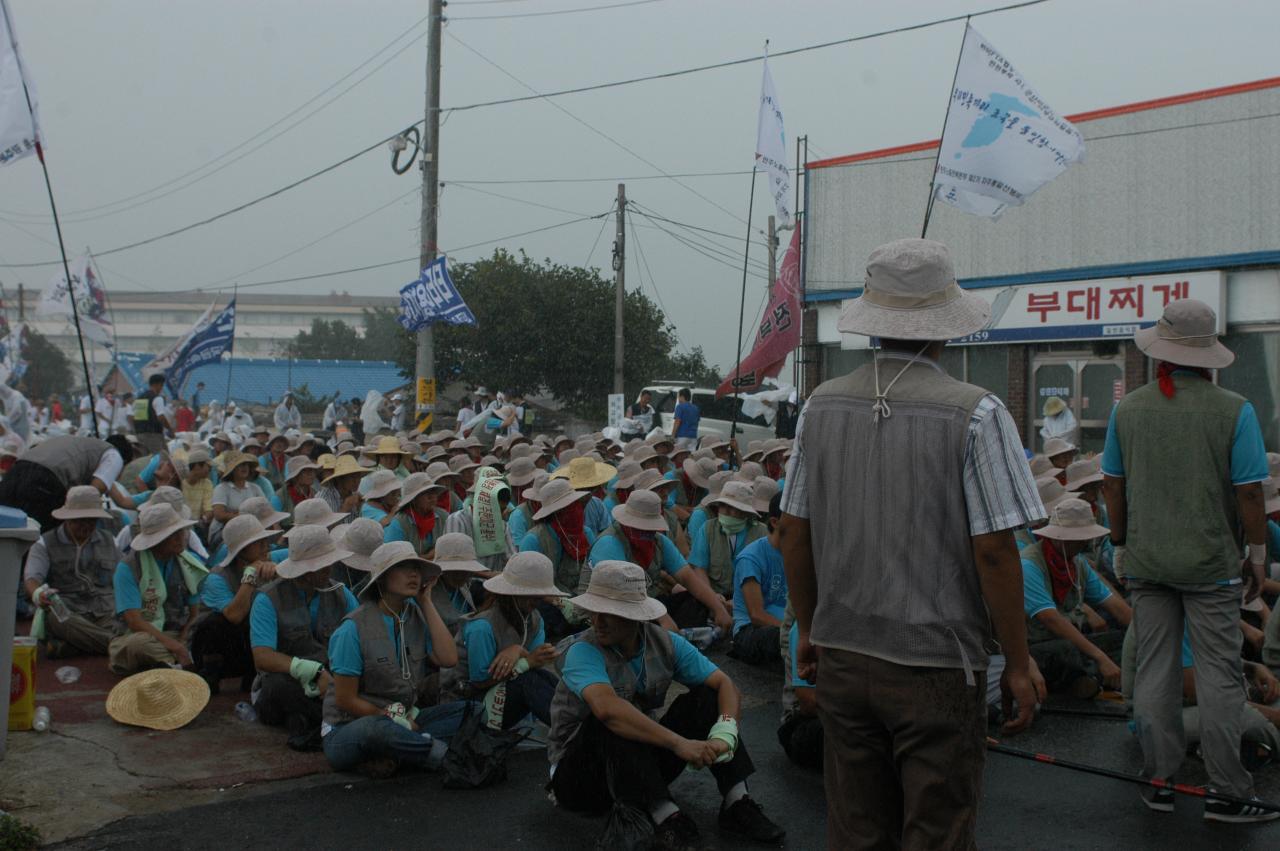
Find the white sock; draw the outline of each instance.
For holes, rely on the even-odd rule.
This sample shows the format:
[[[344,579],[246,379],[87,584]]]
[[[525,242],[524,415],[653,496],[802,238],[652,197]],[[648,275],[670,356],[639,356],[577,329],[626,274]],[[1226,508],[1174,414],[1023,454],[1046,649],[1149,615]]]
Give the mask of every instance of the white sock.
[[[650,813],[655,825],[660,824],[672,815],[679,811],[677,805],[670,799],[655,802],[650,808]]]
[[[724,797],[724,806],[730,806],[748,794],[748,790],[745,781],[740,781],[727,792]]]

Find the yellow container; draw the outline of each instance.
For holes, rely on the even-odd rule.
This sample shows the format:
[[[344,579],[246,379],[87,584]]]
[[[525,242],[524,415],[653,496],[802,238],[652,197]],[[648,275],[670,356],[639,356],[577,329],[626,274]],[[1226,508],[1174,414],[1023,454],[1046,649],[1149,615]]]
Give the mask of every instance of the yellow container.
[[[10,701],[8,723],[8,731],[24,731],[32,729],[35,706],[35,670],[37,650],[37,642],[34,637],[14,637],[12,654],[13,658],[10,691]]]

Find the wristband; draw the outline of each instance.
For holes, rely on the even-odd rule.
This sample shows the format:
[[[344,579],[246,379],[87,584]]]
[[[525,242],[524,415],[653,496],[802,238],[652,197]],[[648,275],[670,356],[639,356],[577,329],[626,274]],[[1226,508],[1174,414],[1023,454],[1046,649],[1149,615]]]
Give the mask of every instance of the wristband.
[[[248,565],[242,572],[241,580],[242,584],[248,584],[253,587],[257,587],[257,570],[255,565]]]
[[[41,605],[41,597],[49,590],[49,586],[46,582],[31,592],[31,599],[32,603],[37,606]]]
[[[1247,546],[1248,559],[1251,565],[1258,566],[1266,564],[1267,548],[1266,544],[1255,544],[1249,543]]]

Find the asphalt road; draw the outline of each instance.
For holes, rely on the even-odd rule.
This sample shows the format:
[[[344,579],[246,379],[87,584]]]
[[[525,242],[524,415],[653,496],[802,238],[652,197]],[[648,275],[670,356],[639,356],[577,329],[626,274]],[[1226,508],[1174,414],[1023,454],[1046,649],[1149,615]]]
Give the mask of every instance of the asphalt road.
[[[477,792],[444,790],[434,775],[411,775],[380,781],[335,776],[333,784],[284,792],[265,785],[250,797],[161,815],[129,818],[60,847],[79,849],[139,847],[206,849],[253,847],[322,849],[440,847],[455,849],[514,847],[548,849],[591,848],[604,822],[554,809],[545,797],[546,761],[541,750],[516,753],[509,762],[510,778],[499,787]],[[1248,827],[1204,824],[1198,800],[1181,798],[1173,815],[1152,814],[1139,803],[1135,785],[996,754],[989,754],[978,840],[983,849],[1179,849],[1280,849],[1280,823]],[[749,786],[768,814],[788,829],[785,848],[822,849],[826,803],[820,776],[792,767],[775,740],[778,708],[774,672],[749,669],[718,657],[746,694],[743,733],[758,769]],[[1031,731],[1007,744],[1118,770],[1133,771],[1139,764],[1139,752],[1124,723],[1106,719],[1047,716]],[[673,786],[674,797],[701,827],[708,848],[749,847],[718,836],[715,825],[719,799],[710,775],[685,773]],[[1258,776],[1260,794],[1280,800],[1280,767],[1271,767]],[[1195,783],[1204,781],[1198,761],[1189,757],[1182,779]]]

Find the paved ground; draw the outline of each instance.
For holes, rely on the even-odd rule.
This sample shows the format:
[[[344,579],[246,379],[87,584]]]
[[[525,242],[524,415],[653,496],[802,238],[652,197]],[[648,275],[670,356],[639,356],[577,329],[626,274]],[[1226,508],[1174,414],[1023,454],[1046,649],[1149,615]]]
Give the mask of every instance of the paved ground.
[[[543,792],[547,766],[541,750],[513,755],[508,783],[484,792],[443,791],[437,777],[421,775],[378,781],[330,773],[322,757],[288,752],[278,732],[236,720],[232,709],[239,695],[220,695],[192,726],[167,734],[121,728],[105,716],[101,703],[114,677],[86,665],[86,678],[74,686],[62,686],[52,678],[54,663],[43,663],[37,675],[42,702],[53,709],[57,734],[10,734],[10,752],[0,772],[0,806],[40,826],[48,840],[66,840],[63,848],[86,849],[147,845],[151,847],[396,848],[444,840],[450,848],[494,848],[503,843],[538,849],[592,846],[602,822],[552,809]],[[1090,848],[1269,849],[1280,847],[1280,824],[1249,828],[1204,825],[1198,800],[1181,799],[1173,816],[1148,814],[1129,784],[993,754],[989,757],[979,839],[983,849]],[[751,789],[772,816],[788,828],[788,849],[822,848],[825,799],[820,777],[792,767],[776,743],[777,696],[775,672],[744,667],[713,653],[745,691],[744,735],[759,769]],[[1122,721],[1053,715],[1040,718],[1035,729],[1007,744],[1130,772],[1140,762],[1137,747]],[[709,848],[742,847],[715,834],[716,794],[710,777],[686,773],[673,787],[678,801],[701,825]],[[1280,801],[1280,767],[1259,774],[1259,792]],[[1196,784],[1204,779],[1199,763],[1191,757],[1181,778]]]

